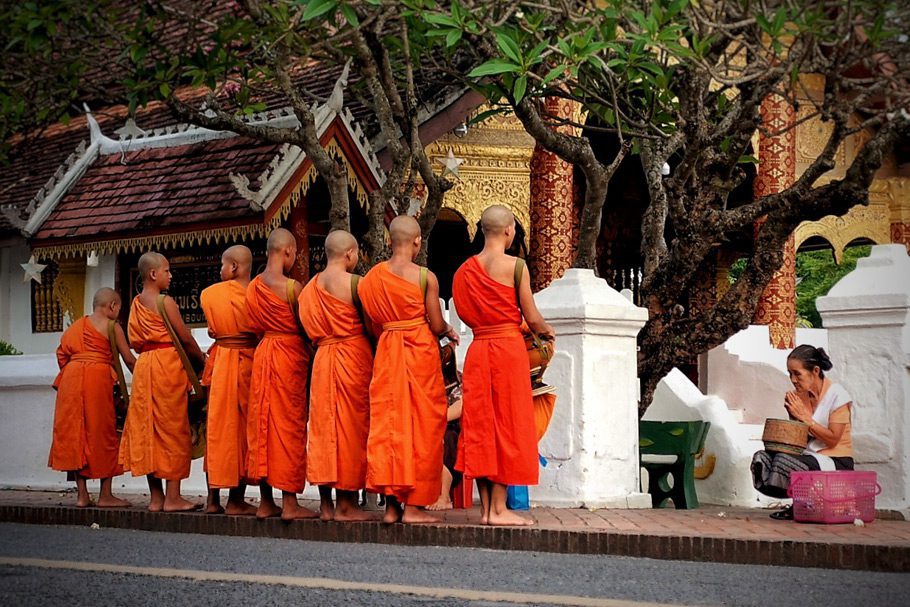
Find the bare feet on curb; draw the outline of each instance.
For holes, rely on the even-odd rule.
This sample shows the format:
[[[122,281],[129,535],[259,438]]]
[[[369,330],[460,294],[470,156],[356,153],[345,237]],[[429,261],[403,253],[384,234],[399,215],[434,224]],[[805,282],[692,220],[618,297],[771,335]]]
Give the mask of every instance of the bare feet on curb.
[[[402,520],[402,511],[398,504],[390,498],[388,498],[384,515],[382,519],[382,524],[393,524]]]
[[[197,510],[201,508],[201,505],[196,503],[191,502],[181,497],[173,499],[166,498],[164,501],[162,510],[165,512],[188,512]]]
[[[498,513],[491,511],[485,524],[493,526],[531,526],[536,523],[531,519],[526,518],[509,510],[505,510],[505,511]]]
[[[130,508],[132,505],[129,501],[111,496],[102,496],[98,498],[97,507],[102,508]]]
[[[334,520],[336,515],[335,509],[334,505],[330,502],[322,502],[320,505],[319,517],[321,521],[326,522]]]
[[[225,509],[219,504],[213,504],[211,503],[206,505],[204,512],[206,514],[213,514],[217,515],[225,513]]]
[[[441,519],[435,516],[429,514],[421,508],[414,506],[406,505],[401,520],[402,523],[409,524],[428,524],[441,522]]]
[[[285,522],[290,522],[296,520],[311,519],[319,517],[319,513],[308,508],[300,506],[296,501],[285,498],[283,502],[281,514],[281,520]]]
[[[451,500],[446,497],[440,496],[440,498],[433,504],[427,506],[425,510],[432,511],[442,511],[449,510],[453,509],[453,504]]]
[[[351,506],[346,508],[338,507],[336,508],[334,514],[334,520],[338,522],[360,522],[375,521],[376,519],[375,515],[369,512],[362,510],[357,507]]]
[[[273,502],[261,502],[256,512],[256,519],[263,520],[278,516],[282,513],[282,509]]]
[[[246,502],[236,503],[228,502],[223,512],[228,516],[252,516],[257,514],[257,507]]]

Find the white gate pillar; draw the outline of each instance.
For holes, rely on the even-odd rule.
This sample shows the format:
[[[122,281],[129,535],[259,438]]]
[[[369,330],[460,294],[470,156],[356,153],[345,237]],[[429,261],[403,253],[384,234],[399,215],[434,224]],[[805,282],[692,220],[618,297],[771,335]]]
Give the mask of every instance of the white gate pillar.
[[[566,507],[585,507],[646,508],[651,506],[651,495],[641,492],[638,439],[638,420],[637,335],[648,318],[647,310],[635,306],[591,270],[569,269],[562,277],[534,296],[542,314],[553,327],[557,336],[555,356],[545,374],[545,382],[557,388],[556,409],[548,431],[540,443],[540,452],[549,463],[541,471],[540,484],[530,490],[535,504]]]
[[[816,301],[828,335],[834,380],[843,384],[853,398],[852,437],[857,470],[876,470],[883,493],[877,498],[877,508],[909,511],[910,507],[910,258],[904,245],[873,246],[870,257],[860,259],[855,270],[840,280],[827,294]]]

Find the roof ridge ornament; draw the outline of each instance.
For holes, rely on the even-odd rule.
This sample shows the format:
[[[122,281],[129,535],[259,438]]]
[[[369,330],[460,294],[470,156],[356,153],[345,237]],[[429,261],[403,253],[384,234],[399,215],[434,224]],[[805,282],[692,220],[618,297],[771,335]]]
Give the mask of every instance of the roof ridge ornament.
[[[350,68],[352,61],[350,57],[345,64],[341,74],[334,84],[332,92],[326,102],[326,106],[336,114],[341,114],[344,106],[344,92],[348,84]]]
[[[140,127],[139,128],[133,116],[127,118],[125,125],[114,131],[119,137],[121,141],[127,139],[133,139],[146,136],[148,132]]]

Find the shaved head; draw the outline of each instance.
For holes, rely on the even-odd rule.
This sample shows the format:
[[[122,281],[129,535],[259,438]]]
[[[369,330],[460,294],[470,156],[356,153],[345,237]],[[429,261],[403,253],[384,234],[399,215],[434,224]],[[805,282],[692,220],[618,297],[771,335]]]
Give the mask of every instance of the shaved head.
[[[223,254],[222,258],[232,261],[242,268],[249,268],[252,264],[252,254],[249,248],[243,245],[236,245],[228,248]]]
[[[159,253],[155,252],[147,252],[140,257],[138,263],[138,270],[143,281],[148,279],[151,271],[160,269],[167,261],[165,257]]]
[[[484,235],[489,236],[501,234],[509,227],[514,226],[514,217],[511,211],[503,205],[492,205],[483,212],[481,219],[481,227]]]
[[[392,246],[409,243],[422,234],[417,220],[414,217],[406,215],[399,215],[393,219],[389,227],[389,232]]]
[[[325,250],[327,259],[334,259],[342,256],[352,249],[358,248],[358,243],[352,234],[344,230],[335,230],[330,232],[325,241]]]
[[[121,297],[115,290],[108,287],[101,287],[94,295],[92,305],[94,310],[100,307],[106,307],[112,303],[121,301]]]
[[[294,236],[289,230],[282,228],[277,228],[272,231],[268,239],[267,248],[269,253],[278,252],[288,247],[292,246],[296,247],[296,240]]]

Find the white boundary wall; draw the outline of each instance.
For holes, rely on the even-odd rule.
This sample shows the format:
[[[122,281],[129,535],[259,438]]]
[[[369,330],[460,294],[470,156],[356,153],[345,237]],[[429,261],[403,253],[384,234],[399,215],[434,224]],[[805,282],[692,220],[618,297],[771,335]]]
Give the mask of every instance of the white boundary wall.
[[[23,281],[24,272],[19,265],[28,262],[30,255],[28,247],[23,243],[15,246],[0,248],[0,339],[9,343],[26,354],[34,354],[54,352],[59,342],[61,333],[31,333],[31,283]],[[114,286],[112,277],[110,286]]]
[[[876,471],[883,491],[877,499],[877,507],[903,511],[910,515],[910,258],[904,245],[881,245],[872,247],[871,256],[859,260],[856,269],[838,282],[825,297],[819,298],[817,306],[829,333],[832,360],[839,380],[853,397],[853,441],[857,469]]]

